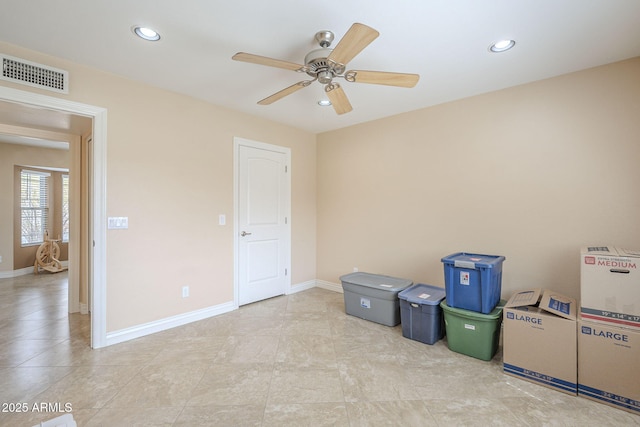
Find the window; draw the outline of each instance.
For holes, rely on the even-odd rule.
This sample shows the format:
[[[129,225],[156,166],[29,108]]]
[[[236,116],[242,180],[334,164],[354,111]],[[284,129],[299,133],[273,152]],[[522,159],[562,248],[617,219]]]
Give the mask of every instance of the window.
[[[62,242],[69,242],[69,175],[62,175]]]
[[[21,170],[21,198],[20,202],[21,210],[21,245],[25,246],[39,244],[44,241],[44,234],[47,229],[49,213],[48,192],[48,183],[49,173],[26,170]]]

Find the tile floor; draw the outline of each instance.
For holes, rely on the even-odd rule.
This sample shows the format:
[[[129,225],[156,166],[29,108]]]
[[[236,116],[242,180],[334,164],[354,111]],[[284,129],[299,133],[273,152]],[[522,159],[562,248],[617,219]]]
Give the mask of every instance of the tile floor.
[[[26,404],[28,413],[0,413],[0,426],[31,426],[60,415],[55,409],[69,403],[78,426],[458,426],[609,426],[640,425],[640,416],[505,376],[501,370],[501,351],[489,363],[450,351],[443,340],[431,346],[404,338],[400,327],[387,327],[346,315],[341,294],[318,288],[245,306],[233,312],[103,349],[89,349],[89,316],[67,315],[66,273],[0,279],[0,400],[6,412],[11,404]],[[33,412],[42,403],[49,404],[54,411]]]

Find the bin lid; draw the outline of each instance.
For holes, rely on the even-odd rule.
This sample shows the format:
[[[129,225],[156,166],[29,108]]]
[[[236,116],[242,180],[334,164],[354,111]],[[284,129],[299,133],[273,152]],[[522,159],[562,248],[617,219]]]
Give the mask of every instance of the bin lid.
[[[443,300],[440,305],[444,311],[459,317],[464,317],[476,320],[481,320],[496,319],[501,317],[504,306],[506,304],[506,300],[500,300],[495,308],[489,313],[485,314],[469,310],[451,307],[446,304],[446,301]]]
[[[413,282],[411,280],[376,274],[374,274],[363,272],[354,272],[341,276],[340,279],[343,283],[349,283],[372,288],[383,289],[389,291],[399,291],[411,286]]]
[[[423,284],[415,284],[399,293],[398,297],[411,303],[426,305],[438,305],[445,297],[445,289],[431,285]]]
[[[463,252],[458,252],[441,259],[442,262],[452,264],[456,267],[471,269],[475,269],[476,267],[483,268],[491,268],[500,264],[505,260],[505,256],[492,255],[478,254]]]

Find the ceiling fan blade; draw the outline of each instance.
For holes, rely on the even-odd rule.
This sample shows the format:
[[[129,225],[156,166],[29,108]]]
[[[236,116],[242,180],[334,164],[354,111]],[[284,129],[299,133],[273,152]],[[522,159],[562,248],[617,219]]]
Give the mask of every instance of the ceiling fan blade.
[[[379,32],[372,28],[360,23],[354,23],[336,46],[328,58],[331,61],[345,65],[373,41],[379,36]]]
[[[311,81],[301,81],[278,92],[258,102],[259,105],[269,105],[276,101],[297,91],[307,86],[313,82]]]
[[[274,67],[281,68],[294,71],[301,71],[304,67],[303,65],[281,60],[271,58],[247,53],[242,52],[238,52],[231,58],[234,60],[252,63],[262,65]]]
[[[420,77],[418,74],[411,74],[373,71],[351,70],[345,73],[345,79],[350,82],[376,84],[411,88],[416,85]]]
[[[353,109],[347,97],[342,88],[338,83],[332,83],[325,86],[325,91],[335,110],[338,115],[350,112]]]

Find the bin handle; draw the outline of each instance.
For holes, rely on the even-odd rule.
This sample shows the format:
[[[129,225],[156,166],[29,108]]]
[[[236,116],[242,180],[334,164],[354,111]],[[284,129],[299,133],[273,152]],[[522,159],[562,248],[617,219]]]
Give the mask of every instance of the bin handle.
[[[629,270],[625,269],[610,269],[610,272],[614,273],[629,274],[630,272]]]
[[[458,268],[471,269],[475,269],[475,262],[469,261],[459,260],[455,260],[454,263],[454,267]]]

